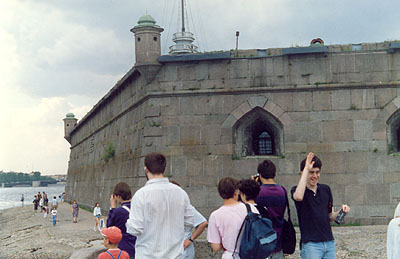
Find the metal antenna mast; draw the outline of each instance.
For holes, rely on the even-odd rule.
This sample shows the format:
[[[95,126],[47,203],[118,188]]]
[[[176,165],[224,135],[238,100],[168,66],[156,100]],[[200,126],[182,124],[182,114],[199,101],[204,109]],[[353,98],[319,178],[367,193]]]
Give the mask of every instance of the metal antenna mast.
[[[182,6],[181,10],[182,12],[181,11],[182,19],[182,32],[185,32],[184,17],[184,0],[181,0],[181,8]]]

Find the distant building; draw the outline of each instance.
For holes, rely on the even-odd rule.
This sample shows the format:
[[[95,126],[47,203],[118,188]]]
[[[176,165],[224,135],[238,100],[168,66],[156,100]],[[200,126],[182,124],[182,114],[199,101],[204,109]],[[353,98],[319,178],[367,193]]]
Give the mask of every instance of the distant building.
[[[131,30],[134,34],[136,59],[135,66],[76,124],[76,117],[67,114],[64,120],[66,138],[71,144],[66,191],[68,200],[76,199],[88,207],[98,201],[106,207],[113,187],[118,181],[126,181],[135,191],[146,183],[144,172],[144,156],[150,152],[157,151],[164,153],[168,160],[166,175],[180,183],[188,193],[194,206],[207,215],[220,205],[217,189],[218,180],[224,176],[247,178],[255,173],[259,162],[267,158],[273,160],[277,167],[277,181],[289,188],[298,183],[299,164],[309,151],[315,152],[323,161],[321,182],[331,185],[335,206],[346,203],[351,205],[352,211],[346,219],[365,223],[386,223],[392,216],[394,207],[400,197],[400,44],[396,42],[351,44],[326,46],[320,42],[308,47],[242,50],[210,53],[160,55],[161,29],[150,15],[140,17],[138,24]]]

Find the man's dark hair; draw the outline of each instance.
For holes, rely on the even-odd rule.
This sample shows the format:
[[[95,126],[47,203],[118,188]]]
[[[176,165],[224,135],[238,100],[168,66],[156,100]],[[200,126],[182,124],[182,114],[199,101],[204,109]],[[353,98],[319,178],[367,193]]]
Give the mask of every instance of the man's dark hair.
[[[225,199],[229,199],[234,197],[235,190],[239,189],[238,188],[238,182],[237,180],[230,177],[223,177],[219,182],[218,187],[218,191],[221,198]]]
[[[145,162],[144,162],[147,169],[153,174],[163,174],[165,170],[166,164],[166,159],[164,155],[160,153],[156,152],[155,152],[148,154],[145,158]]]
[[[124,182],[119,182],[121,183],[116,184],[114,188],[113,193],[114,195],[119,196],[124,200],[130,200],[132,197],[131,190],[128,184]]]
[[[271,160],[265,159],[267,160],[265,160],[259,164],[257,170],[259,174],[260,175],[265,179],[275,178],[276,174],[276,168],[274,164]]]
[[[313,168],[317,168],[321,169],[322,167],[322,162],[315,154],[312,160],[313,162],[314,160],[314,163]],[[306,160],[307,159],[305,159],[301,161],[300,167],[300,171],[303,171],[305,166]]]
[[[239,188],[240,192],[244,194],[246,197],[246,199],[247,201],[256,199],[258,195],[260,190],[260,186],[256,181],[249,179],[244,179],[246,180],[241,180],[239,183]]]

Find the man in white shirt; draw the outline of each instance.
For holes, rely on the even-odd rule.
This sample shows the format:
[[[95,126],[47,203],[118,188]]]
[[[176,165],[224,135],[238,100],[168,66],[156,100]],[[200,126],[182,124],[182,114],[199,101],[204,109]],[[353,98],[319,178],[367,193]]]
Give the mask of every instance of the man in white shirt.
[[[166,165],[166,158],[160,153],[150,153],[145,158],[145,172],[148,180],[145,185],[136,192],[131,201],[131,208],[128,220],[126,226],[128,233],[137,237],[135,247],[136,253],[135,257],[142,259],[153,258],[174,259],[183,257],[184,245],[184,226],[193,226],[193,212],[188,195],[182,188],[169,182],[168,178],[164,177],[164,173]]]

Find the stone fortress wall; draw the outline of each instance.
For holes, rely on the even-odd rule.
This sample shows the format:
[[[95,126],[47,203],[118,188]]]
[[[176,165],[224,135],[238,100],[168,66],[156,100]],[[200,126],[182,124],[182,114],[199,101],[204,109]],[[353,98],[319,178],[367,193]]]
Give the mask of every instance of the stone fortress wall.
[[[193,205],[206,216],[223,203],[217,192],[217,183],[224,175],[242,179],[255,174],[258,163],[267,158],[272,160],[277,166],[276,181],[289,189],[296,184],[299,178],[299,164],[309,151],[315,152],[323,162],[320,182],[331,185],[336,208],[343,203],[349,204],[353,209],[347,217],[348,221],[356,220],[364,224],[385,223],[392,217],[395,206],[400,198],[400,157],[398,151],[396,131],[400,122],[400,53],[397,43],[386,42],[373,44],[320,46],[316,47],[236,51],[180,56],[161,56],[154,64],[135,65],[68,134],[71,149],[66,190],[68,200],[76,199],[80,204],[92,207],[97,200],[104,211],[108,211],[110,195],[115,184],[121,181],[127,182],[134,192],[146,183],[143,166],[144,156],[153,151],[161,152],[167,156],[166,175],[179,183],[187,191]],[[273,155],[254,155],[247,145],[255,125],[263,125],[272,132],[275,145]],[[114,156],[106,162],[104,156],[114,150]]]

